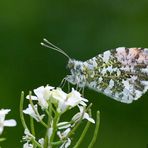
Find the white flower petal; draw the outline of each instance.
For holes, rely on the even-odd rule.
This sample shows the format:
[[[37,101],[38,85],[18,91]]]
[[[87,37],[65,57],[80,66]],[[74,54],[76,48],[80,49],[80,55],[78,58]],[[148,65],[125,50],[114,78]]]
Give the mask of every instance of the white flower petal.
[[[48,86],[43,87],[45,86],[42,86],[36,89],[34,89],[34,92],[38,98],[45,98],[43,99],[48,100],[50,95],[50,91],[55,87],[50,86],[46,85]]]
[[[61,101],[58,102],[58,105],[57,112],[62,113],[66,111],[68,109],[69,105],[66,104],[66,102],[61,100]]]
[[[58,88],[52,91],[52,98],[58,101],[62,101],[61,100],[63,101],[66,100],[67,95],[64,91],[63,92],[61,88]]]
[[[39,99],[35,96],[32,96],[28,95],[27,94],[26,99],[30,99],[31,97],[31,100],[37,100]]]
[[[88,105],[84,102],[82,101],[81,100],[79,104],[83,106],[87,106]]]
[[[2,134],[4,127],[5,126],[0,126],[0,136]]]
[[[7,114],[12,110],[8,109],[1,109],[0,112],[0,116],[2,116]]]
[[[16,126],[16,121],[14,119],[6,120],[5,119],[6,114],[7,114],[12,110],[8,109],[1,109],[0,112],[0,136],[2,133],[5,125],[6,126]]]
[[[36,96],[31,96],[32,101],[33,100],[38,100],[38,104],[40,105],[43,110],[48,108],[48,100],[50,99],[51,95],[51,90],[55,87],[50,86],[46,85],[48,86],[43,87],[45,86],[38,87],[37,89],[34,89],[34,92]],[[28,99],[30,98],[30,96],[25,97]]]
[[[11,127],[16,126],[17,123],[16,122],[14,119],[9,119],[11,120],[5,120],[4,122],[4,126],[8,126]]]
[[[68,148],[70,146],[71,142],[70,138],[68,138],[66,143],[65,144],[65,148]]]
[[[38,141],[41,145],[43,148],[44,144],[44,138],[40,138]]]
[[[83,119],[86,119],[90,122],[95,123],[94,119],[90,117],[88,113],[84,113],[84,115]]]

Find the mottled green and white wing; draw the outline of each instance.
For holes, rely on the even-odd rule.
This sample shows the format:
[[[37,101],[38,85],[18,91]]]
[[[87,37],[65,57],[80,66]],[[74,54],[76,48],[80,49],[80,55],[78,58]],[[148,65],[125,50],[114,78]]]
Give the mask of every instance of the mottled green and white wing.
[[[84,62],[84,68],[83,70],[86,77],[86,86],[99,92],[101,92],[110,97],[118,101],[120,101],[126,103],[130,103],[134,100],[136,100],[142,96],[148,89],[148,49],[146,48],[130,48],[120,47],[115,49],[106,51],[102,54],[100,54],[95,57]]]

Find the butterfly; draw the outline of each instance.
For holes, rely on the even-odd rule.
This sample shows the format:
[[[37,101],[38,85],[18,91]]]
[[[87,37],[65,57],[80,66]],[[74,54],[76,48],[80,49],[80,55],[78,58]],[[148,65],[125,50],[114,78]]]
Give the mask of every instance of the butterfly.
[[[81,88],[87,87],[96,91],[102,93],[111,98],[124,103],[131,103],[135,100],[139,99],[142,95],[146,93],[148,89],[148,48],[133,48],[119,47],[115,49],[107,50],[101,54],[99,54],[96,56],[86,61],[79,61],[71,58],[61,49],[50,42],[46,39],[43,39],[44,43],[42,41],[41,45],[50,48],[59,52],[66,56],[68,59],[68,64],[67,66],[70,70],[70,75],[65,76],[65,80],[71,83],[71,84],[76,85]]]

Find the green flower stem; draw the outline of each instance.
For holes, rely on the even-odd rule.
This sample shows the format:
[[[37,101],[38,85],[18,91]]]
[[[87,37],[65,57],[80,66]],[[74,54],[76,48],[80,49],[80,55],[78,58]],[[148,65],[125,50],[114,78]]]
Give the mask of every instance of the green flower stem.
[[[50,143],[50,139],[48,139],[48,128],[52,127],[51,126],[52,118],[53,120],[52,113],[52,108],[53,108],[51,103],[52,102],[48,101],[48,106],[49,104],[48,110],[46,110],[46,112],[48,116],[48,126],[45,136],[44,140],[45,138],[44,142],[44,146],[45,148],[49,146],[47,145],[50,145],[49,141]]]
[[[68,94],[70,91],[70,84],[67,80],[67,84]]]
[[[35,145],[39,148],[43,148],[42,147],[33,137],[31,140],[33,144],[34,145]],[[34,147],[35,147],[36,146],[34,146]]]
[[[88,121],[85,127],[85,128],[82,133],[79,139],[74,147],[74,148],[78,148],[85,136],[87,131],[88,131],[89,127],[91,123]]]
[[[57,142],[52,142],[51,145],[54,146],[60,145],[64,142],[62,141],[55,141]]]
[[[50,143],[52,143],[54,139],[57,128],[57,125],[60,119],[60,115],[62,114],[56,113],[53,121],[53,131],[52,135],[50,139]]]
[[[20,103],[20,117],[22,124],[24,128],[24,129],[28,129],[27,125],[25,121],[23,111],[24,97],[24,92],[22,90],[21,94]]]
[[[49,106],[49,110],[48,114],[49,112],[48,119],[48,127],[51,127],[52,117],[52,107],[53,109],[51,102],[50,101],[48,102]]]
[[[47,148],[48,146],[48,132],[47,134],[48,130],[46,133],[45,139],[44,137],[45,141],[44,139],[44,148]]]
[[[42,120],[40,120],[40,123],[46,128],[48,128],[48,125]]]
[[[0,142],[2,142],[6,140],[6,138],[0,138]]]
[[[34,125],[34,121],[32,117],[30,117],[30,126],[32,135],[35,137],[35,130]]]
[[[94,144],[96,141],[99,129],[100,123],[100,111],[97,111],[96,120],[96,127],[94,133],[94,135],[90,144],[89,144],[88,148],[92,148]]]
[[[69,133],[66,138],[72,136],[76,130],[80,125],[82,120],[83,120],[84,113],[86,112],[91,108],[92,104],[92,103],[85,109],[84,107],[84,110],[80,119],[76,125]]]
[[[87,108],[86,107],[86,112],[90,110],[89,109],[92,107],[92,103],[91,102]]]
[[[54,106],[52,106],[52,110],[55,115],[56,113],[56,109],[55,111]]]
[[[31,98],[31,94],[32,94],[30,90],[29,93],[29,101],[33,110],[37,115],[39,117],[40,116],[38,112],[35,110],[33,102]],[[46,128],[48,128],[48,126],[43,120],[39,119],[40,121],[39,122]]]
[[[74,127],[69,133],[65,139],[68,137],[72,136],[80,125],[82,120],[83,120],[83,116],[85,112],[85,108],[80,119],[77,123],[75,127],[74,125]]]
[[[30,115],[30,125],[31,133],[35,138],[35,132],[34,125],[34,121],[32,117]],[[33,140],[33,146],[34,148],[36,144]]]
[[[78,148],[85,136],[87,131],[88,131],[90,124],[91,124],[90,121],[87,121],[87,123],[79,139],[75,145],[74,148]],[[91,110],[89,108],[89,113],[91,116]]]

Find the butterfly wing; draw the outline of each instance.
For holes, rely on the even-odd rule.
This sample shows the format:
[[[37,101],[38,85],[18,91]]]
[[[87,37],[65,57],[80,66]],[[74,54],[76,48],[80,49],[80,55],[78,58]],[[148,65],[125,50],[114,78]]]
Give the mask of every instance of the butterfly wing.
[[[126,103],[130,103],[134,100],[136,100],[142,96],[148,89],[148,49],[146,48],[130,48],[120,47],[115,49],[106,51],[102,54],[100,54],[95,57],[84,62],[84,73],[86,77],[86,86],[99,92],[101,92],[110,97],[118,101]]]

